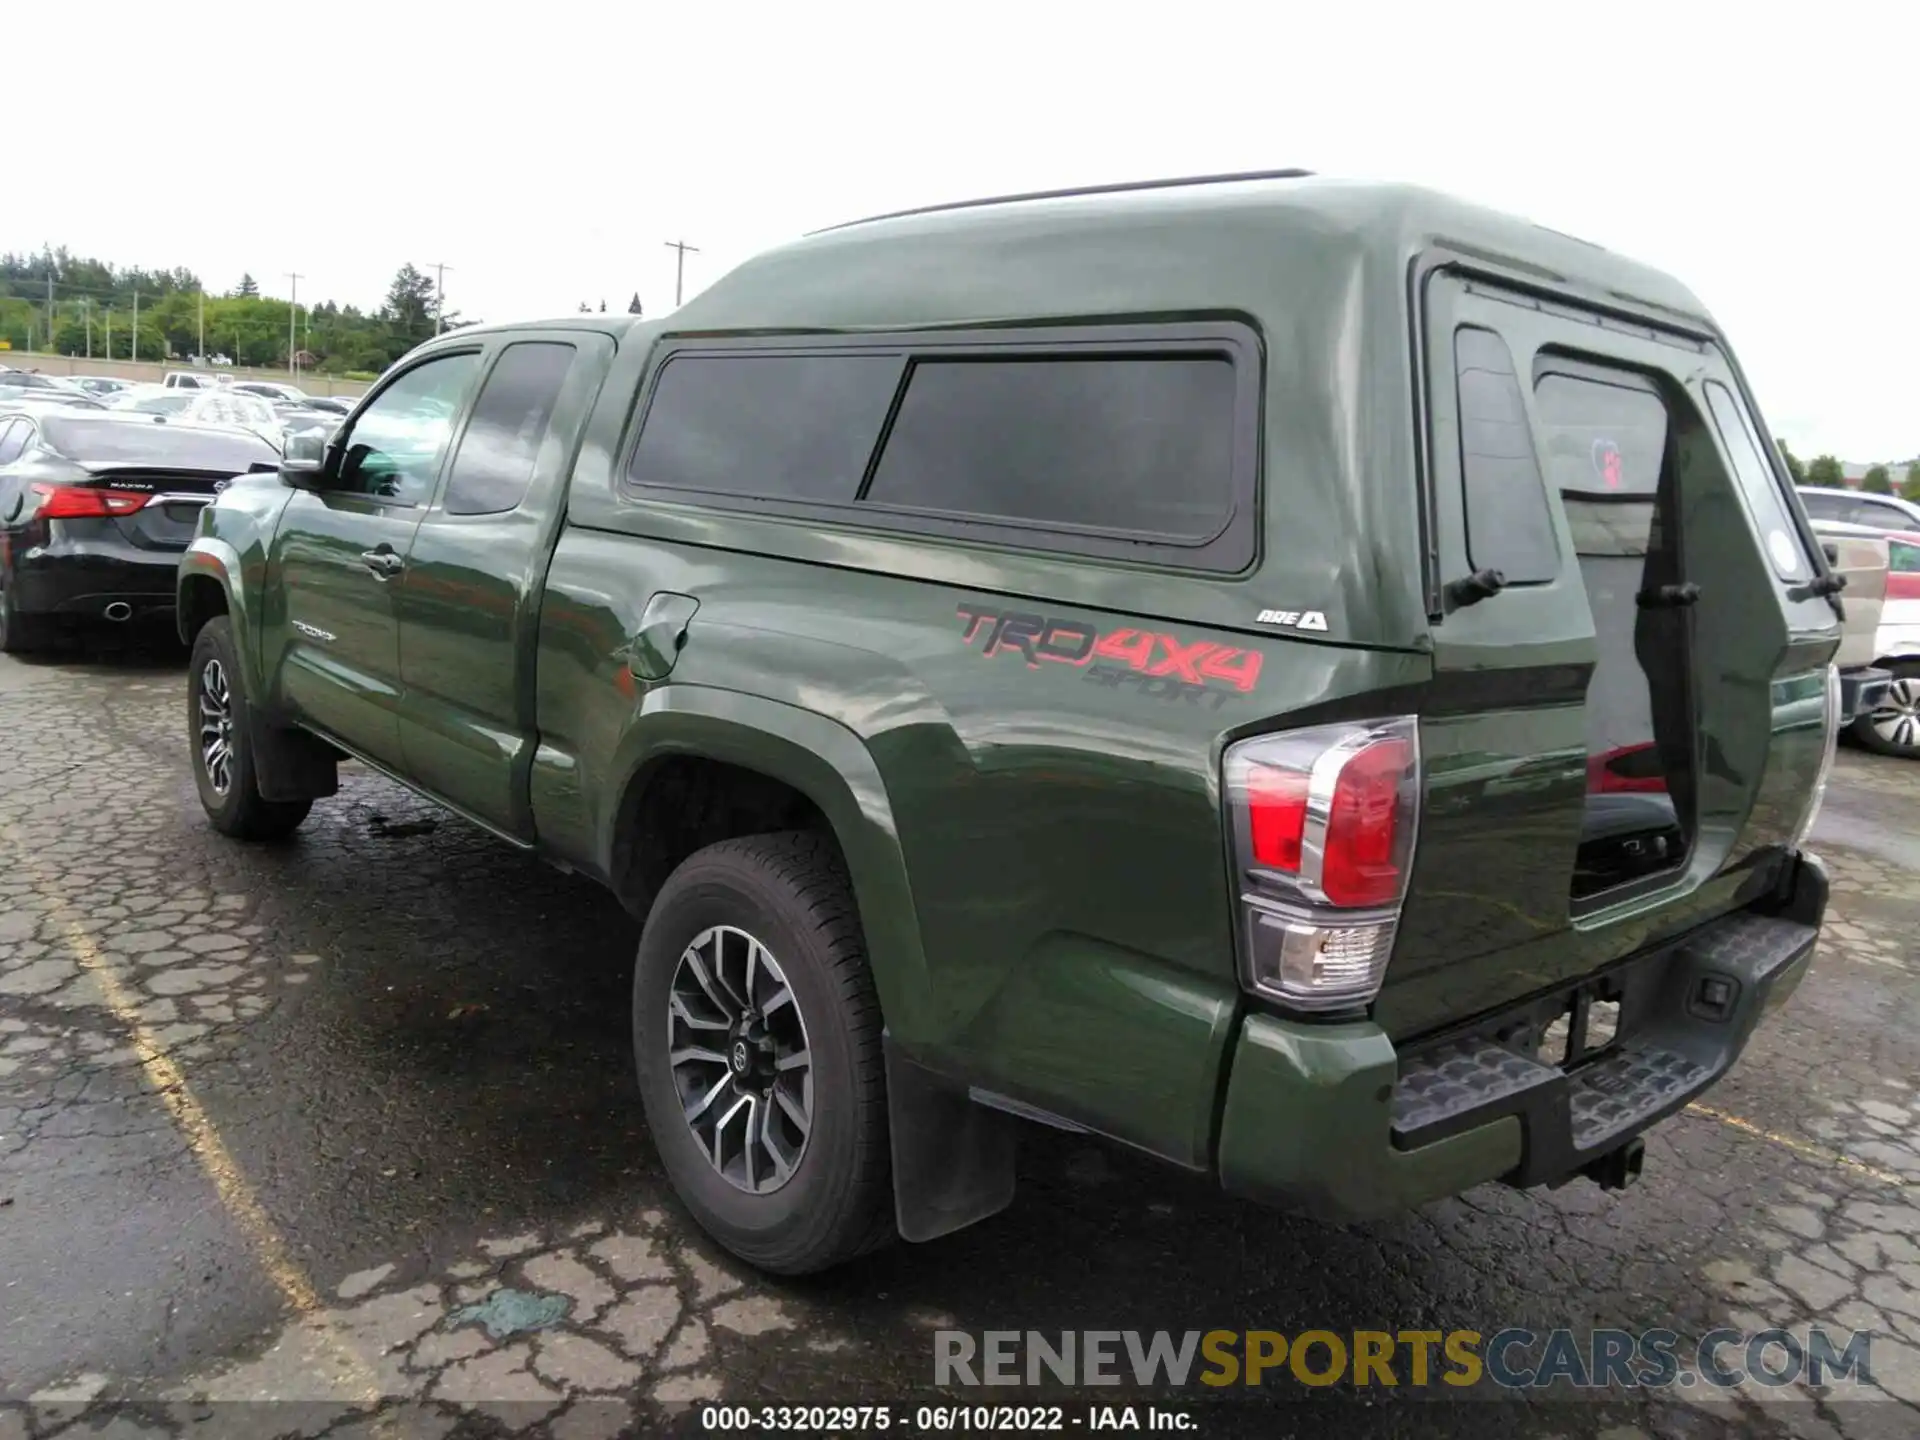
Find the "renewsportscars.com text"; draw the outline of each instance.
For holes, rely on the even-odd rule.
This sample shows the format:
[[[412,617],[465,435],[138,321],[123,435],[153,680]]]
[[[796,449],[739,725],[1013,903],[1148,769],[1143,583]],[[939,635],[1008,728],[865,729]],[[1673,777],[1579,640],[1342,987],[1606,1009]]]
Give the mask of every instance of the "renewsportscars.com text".
[[[939,1386],[1116,1386],[1257,1386],[1274,1384],[1468,1388],[1488,1384],[1504,1389],[1729,1388],[1749,1383],[1768,1387],[1872,1383],[1870,1333],[1814,1329],[1714,1330],[1689,1343],[1674,1331],[1500,1329],[1489,1333],[1471,1330],[1283,1331],[936,1331],[933,1382]]]

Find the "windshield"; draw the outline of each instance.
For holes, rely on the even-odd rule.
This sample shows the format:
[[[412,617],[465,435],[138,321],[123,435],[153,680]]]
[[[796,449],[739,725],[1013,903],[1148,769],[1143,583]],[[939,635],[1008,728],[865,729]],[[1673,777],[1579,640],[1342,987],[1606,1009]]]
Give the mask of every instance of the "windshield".
[[[277,425],[272,408],[267,401],[255,395],[223,391],[205,393],[192,398],[186,411],[194,420],[208,423],[233,425],[255,429],[272,429]]]
[[[119,463],[242,473],[255,463],[277,465],[279,453],[264,440],[246,433],[177,429],[167,425],[49,415],[40,424],[45,441],[57,452],[81,464]]]
[[[111,403],[113,408],[147,413],[168,414],[180,414],[191,404],[194,397],[190,391],[172,391],[163,393],[137,394],[122,394],[114,397]]]

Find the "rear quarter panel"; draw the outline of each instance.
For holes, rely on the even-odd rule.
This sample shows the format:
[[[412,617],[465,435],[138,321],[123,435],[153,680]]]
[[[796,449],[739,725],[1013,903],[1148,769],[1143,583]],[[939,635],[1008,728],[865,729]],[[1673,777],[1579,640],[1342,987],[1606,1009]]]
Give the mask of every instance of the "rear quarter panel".
[[[1089,610],[1010,603],[989,592],[572,529],[563,535],[550,573],[543,616],[540,705],[544,750],[535,792],[542,832],[602,846],[625,778],[665,729],[648,721],[695,692],[739,694],[833,723],[871,760],[904,886],[855,872],[890,1033],[925,1063],[1188,1164],[1205,1163],[1218,1068],[1238,1001],[1229,879],[1218,802],[1219,753],[1229,737],[1272,714],[1423,678],[1425,660]],[[627,576],[701,599],[671,679],[650,691],[625,668],[622,641],[635,621]],[[1242,653],[1234,679],[1151,677],[1091,651],[1101,638],[1128,629]],[[1023,610],[1053,621],[1057,659],[994,640],[1000,617]],[[683,725],[666,744],[698,743]]]

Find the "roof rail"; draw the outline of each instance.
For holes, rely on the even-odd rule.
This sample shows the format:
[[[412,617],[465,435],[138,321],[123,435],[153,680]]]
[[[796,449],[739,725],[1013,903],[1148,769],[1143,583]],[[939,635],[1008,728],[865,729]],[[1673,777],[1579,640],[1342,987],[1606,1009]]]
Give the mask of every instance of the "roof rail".
[[[1259,180],[1307,178],[1316,173],[1307,169],[1286,168],[1273,170],[1223,173],[1114,183],[1011,194],[935,204],[876,215],[824,227],[807,234],[820,234],[882,220],[1025,201]]]

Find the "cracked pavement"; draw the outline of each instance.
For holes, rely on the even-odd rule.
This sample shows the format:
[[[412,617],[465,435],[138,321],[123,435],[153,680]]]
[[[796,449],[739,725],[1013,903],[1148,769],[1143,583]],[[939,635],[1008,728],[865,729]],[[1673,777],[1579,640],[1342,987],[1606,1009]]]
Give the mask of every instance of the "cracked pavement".
[[[1644,1181],[1627,1193],[1479,1191],[1387,1222],[1337,1227],[1263,1210],[1079,1137],[1032,1131],[1012,1211],[931,1247],[897,1246],[840,1273],[799,1283],[768,1281],[707,1246],[679,1210],[649,1150],[631,1072],[625,1009],[635,928],[605,893],[517,853],[355,766],[288,847],[242,848],[205,829],[187,771],[178,658],[140,653],[0,667],[0,1386],[0,1440],[52,1435],[551,1435],[557,1440],[697,1430],[698,1404],[1032,1402],[1038,1393],[934,1390],[934,1329],[1497,1328],[1862,1328],[1874,1332],[1873,1386],[1569,1399],[1300,1390],[1046,1395],[1079,1403],[1154,1399],[1196,1414],[1200,1434],[1381,1433],[1593,1437],[1761,1435],[1876,1440],[1920,1433],[1920,976],[1915,976],[1920,768],[1844,750],[1815,841],[1836,876],[1829,929],[1813,974],[1704,1103],[1651,1133]]]

